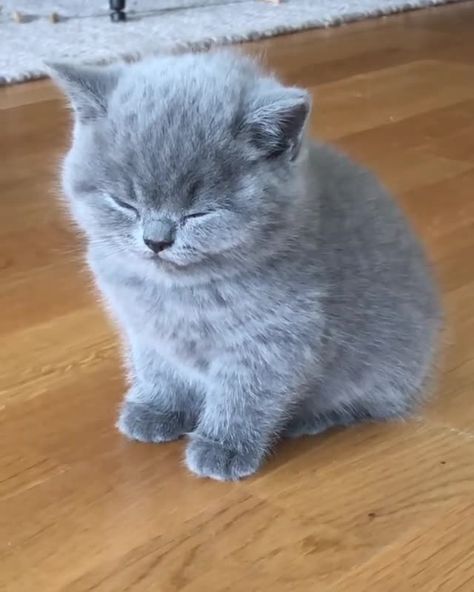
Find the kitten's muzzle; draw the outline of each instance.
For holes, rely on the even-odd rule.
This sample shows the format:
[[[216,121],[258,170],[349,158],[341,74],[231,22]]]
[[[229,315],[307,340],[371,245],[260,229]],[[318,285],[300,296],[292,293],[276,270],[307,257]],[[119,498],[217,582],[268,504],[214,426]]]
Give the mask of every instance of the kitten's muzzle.
[[[153,218],[146,218],[143,223],[143,242],[153,253],[158,254],[172,246],[175,240],[176,232],[176,224],[170,220],[166,218],[157,219]]]

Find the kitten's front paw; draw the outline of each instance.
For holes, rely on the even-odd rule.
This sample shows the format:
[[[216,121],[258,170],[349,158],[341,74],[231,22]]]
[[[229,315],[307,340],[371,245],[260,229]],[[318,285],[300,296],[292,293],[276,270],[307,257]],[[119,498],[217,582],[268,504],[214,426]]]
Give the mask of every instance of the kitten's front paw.
[[[192,434],[186,452],[186,463],[189,469],[198,476],[212,478],[220,481],[237,480],[253,474],[262,462],[263,453],[251,452],[242,453],[228,448],[215,441],[209,440],[197,434]]]
[[[157,443],[175,440],[192,430],[189,419],[184,412],[161,412],[152,405],[125,401],[122,407],[117,424],[119,431],[129,439],[136,440],[143,442],[153,442]]]

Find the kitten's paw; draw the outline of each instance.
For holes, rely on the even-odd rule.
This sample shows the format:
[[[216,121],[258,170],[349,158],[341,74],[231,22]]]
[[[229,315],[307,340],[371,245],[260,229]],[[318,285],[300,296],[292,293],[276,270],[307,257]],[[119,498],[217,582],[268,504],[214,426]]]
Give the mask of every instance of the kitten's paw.
[[[222,481],[228,481],[237,480],[248,476],[254,473],[259,467],[261,463],[263,455],[262,453],[250,452],[243,453],[227,448],[219,443],[202,437],[197,434],[193,434],[186,450],[186,463],[188,467],[192,472],[201,477],[206,477]]]
[[[125,401],[123,405],[116,425],[121,433],[130,439],[145,442],[153,442],[157,443],[175,440],[192,430],[189,419],[184,412],[168,412],[164,413],[159,411],[151,405],[141,404],[128,401]]]

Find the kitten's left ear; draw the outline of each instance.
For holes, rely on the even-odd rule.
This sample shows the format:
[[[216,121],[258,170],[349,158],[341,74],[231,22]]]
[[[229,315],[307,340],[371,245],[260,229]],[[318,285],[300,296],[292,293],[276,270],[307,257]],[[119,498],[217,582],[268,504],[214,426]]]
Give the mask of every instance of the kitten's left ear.
[[[304,89],[282,87],[257,97],[253,106],[248,114],[244,118],[241,129],[250,140],[253,145],[266,157],[275,157],[287,152],[291,159],[295,159],[299,152],[306,122],[311,108],[311,97]]]
[[[109,97],[117,85],[123,66],[117,65],[102,67],[96,67],[80,66],[61,63],[47,63],[50,75],[68,96],[79,120],[85,122],[97,119],[106,115]]]

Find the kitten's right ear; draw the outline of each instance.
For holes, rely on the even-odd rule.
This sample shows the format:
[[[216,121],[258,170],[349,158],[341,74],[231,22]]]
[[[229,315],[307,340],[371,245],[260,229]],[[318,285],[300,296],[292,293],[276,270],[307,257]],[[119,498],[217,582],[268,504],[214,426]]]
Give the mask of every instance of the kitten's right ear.
[[[308,92],[302,89],[291,87],[280,87],[268,92],[258,94],[242,123],[240,129],[258,150],[267,157],[275,157],[286,153],[291,159],[295,159],[298,155],[304,133],[305,126],[311,107],[311,98]]]
[[[116,86],[124,66],[117,65],[102,67],[94,67],[82,66],[60,63],[46,63],[51,77],[65,93],[69,98],[79,121],[84,122],[98,119],[106,115],[109,97]]]

